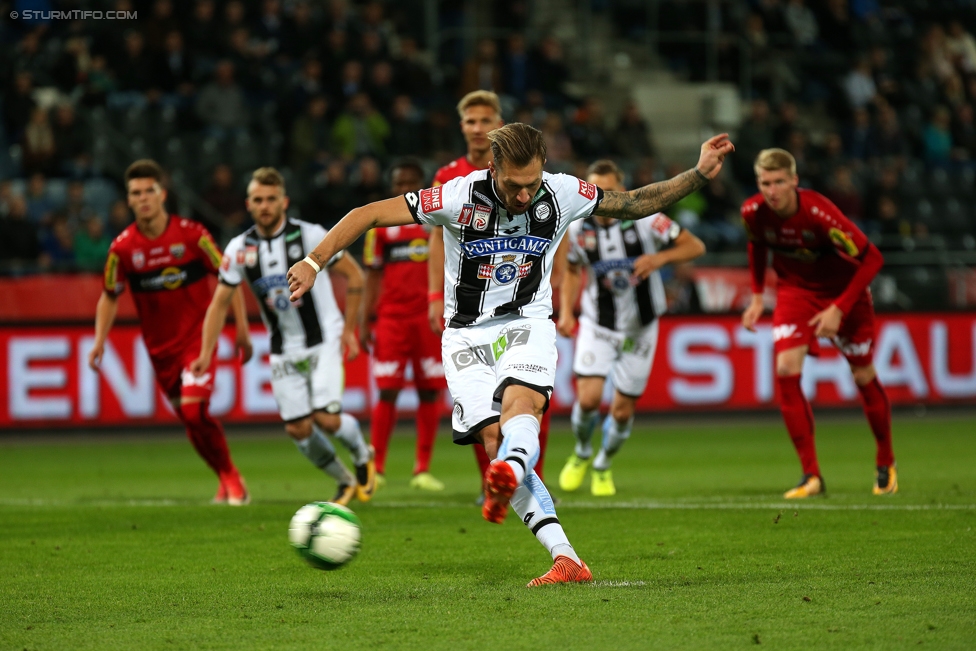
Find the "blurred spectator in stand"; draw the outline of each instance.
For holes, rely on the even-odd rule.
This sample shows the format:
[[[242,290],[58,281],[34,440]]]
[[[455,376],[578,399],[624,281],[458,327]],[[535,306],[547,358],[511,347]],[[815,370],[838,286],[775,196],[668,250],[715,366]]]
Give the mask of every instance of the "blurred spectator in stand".
[[[377,160],[369,156],[360,158],[355,174],[355,184],[352,188],[352,192],[360,206],[388,198],[388,193],[382,177],[382,170]]]
[[[332,133],[333,150],[348,160],[365,155],[374,156],[382,160],[386,155],[386,141],[390,133],[389,124],[383,116],[372,107],[368,96],[364,93],[358,93],[350,99],[346,109],[335,122]]]
[[[568,102],[568,98],[565,92],[565,84],[569,81],[570,75],[569,67],[566,62],[562,45],[555,37],[550,36],[543,39],[531,54],[532,69],[535,74],[529,86],[542,92],[547,107],[561,110]]]
[[[910,222],[902,216],[897,202],[891,196],[878,196],[875,212],[878,216],[878,228],[881,235],[887,237],[895,237],[899,238],[910,237],[912,233],[912,227]],[[882,241],[881,248],[901,248],[899,245]]]
[[[234,185],[232,168],[226,164],[219,164],[214,168],[209,185],[200,198],[218,214],[214,216],[200,214],[194,215],[195,219],[205,225],[217,241],[226,241],[250,227],[250,221],[246,212],[242,193]]]
[[[81,227],[76,234],[74,242],[75,260],[77,268],[83,271],[98,272],[103,269],[112,240],[106,233],[104,223],[96,216],[87,219],[81,223]]]
[[[700,192],[706,203],[698,229],[698,233],[710,251],[718,251],[727,250],[743,242],[745,234],[741,226],[740,208],[742,200],[734,185],[728,182],[724,175],[720,175],[712,179]]]
[[[773,137],[776,147],[785,148],[790,134],[795,130],[800,129],[798,122],[798,109],[796,103],[791,101],[783,101],[777,109],[777,114],[776,125],[773,131]]]
[[[216,36],[221,33],[215,18],[215,4],[213,0],[196,0],[193,10],[193,15],[186,28],[186,44],[189,50],[196,56],[201,58],[204,62],[212,64],[220,53],[221,47],[220,38]]]
[[[328,33],[325,50],[322,56],[323,71],[327,83],[337,87],[340,82],[340,72],[348,61],[354,57],[350,46],[347,34],[341,30],[334,30]]]
[[[227,43],[227,49],[224,59],[230,62],[234,68],[234,74],[236,82],[245,93],[257,93],[262,90],[265,76],[270,73],[269,69],[264,67],[263,50],[259,44],[251,39],[249,28],[241,26],[231,31]]]
[[[816,156],[810,147],[807,135],[803,131],[795,130],[790,135],[786,149],[792,154],[796,160],[797,170],[800,186],[808,188],[813,187],[820,187],[823,181],[822,173]]]
[[[395,24],[386,18],[383,3],[377,0],[371,0],[361,7],[359,18],[359,29],[366,33],[374,33],[379,37],[384,48],[388,48],[391,40],[393,40],[397,37]]]
[[[87,176],[90,170],[91,163],[90,154],[90,142],[88,132],[82,125],[78,123],[76,112],[70,104],[61,104],[56,110],[53,131],[58,171],[66,174],[71,177],[76,178]]]
[[[399,92],[418,99],[428,96],[432,88],[431,76],[426,65],[422,64],[421,57],[414,38],[403,38],[400,43],[400,54],[394,61],[394,81]]]
[[[602,103],[595,97],[588,97],[575,114],[573,122],[567,130],[573,145],[574,152],[579,156],[585,159],[595,159],[609,155],[612,150],[611,137],[606,127]]]
[[[922,111],[927,113],[934,109],[940,100],[940,88],[930,67],[925,61],[920,61],[915,64],[912,78],[905,82],[903,91],[905,102],[910,108],[917,107]]]
[[[889,105],[885,104],[879,107],[875,124],[868,141],[867,154],[871,161],[884,160],[904,159],[909,153],[907,138],[901,128],[897,112]]]
[[[820,156],[819,167],[822,171],[823,177],[830,177],[838,167],[849,165],[860,168],[858,161],[849,160],[844,153],[844,147],[843,140],[839,133],[835,132],[830,132],[825,136]]]
[[[496,43],[492,39],[484,38],[477,42],[475,55],[464,64],[461,74],[458,95],[462,96],[476,90],[488,90],[498,93],[503,92],[503,85],[502,68],[499,60]]]
[[[953,147],[951,128],[951,118],[949,110],[944,106],[938,106],[934,111],[929,122],[923,132],[924,159],[930,165],[941,166],[949,163]]]
[[[73,269],[75,264],[74,235],[64,216],[57,212],[51,222],[50,229],[43,232],[41,240],[42,252],[40,261],[42,268],[52,271],[69,271]]]
[[[6,53],[6,64],[9,70],[28,73],[39,86],[49,86],[52,82],[49,72],[54,62],[49,57],[48,53],[49,49],[42,46],[41,37],[45,30],[41,29],[34,29],[25,33],[19,42],[13,48],[9,48]]]
[[[976,124],[974,124],[974,115],[973,106],[967,103],[957,107],[952,126],[952,138],[955,149],[952,157],[957,160],[971,161],[976,159]]]
[[[102,219],[88,204],[85,199],[85,185],[82,181],[74,180],[69,183],[67,190],[67,196],[65,205],[62,211],[72,231],[76,231],[84,222],[90,219]]]
[[[559,113],[555,111],[550,111],[547,116],[541,130],[547,146],[547,154],[548,162],[554,166],[565,165],[571,162],[574,158],[574,154],[571,141],[564,128],[563,122]]]
[[[254,36],[268,56],[272,56],[278,52],[281,47],[286,31],[280,0],[262,0],[260,14],[255,25]]]
[[[82,104],[89,107],[106,105],[108,96],[116,91],[118,87],[117,81],[112,70],[108,68],[106,57],[100,54],[92,56],[91,65],[83,87]]]
[[[13,201],[15,194],[13,191],[13,186],[10,180],[0,180],[0,219],[6,218],[9,214],[11,209],[11,202]]]
[[[324,171],[319,174],[314,181],[314,187],[302,211],[303,219],[331,228],[352,208],[356,205],[361,205],[354,197],[348,184],[346,166],[343,160],[335,159],[328,163]]]
[[[4,95],[3,102],[4,118],[8,140],[15,143],[21,139],[25,128],[30,120],[36,106],[33,96],[34,90],[32,76],[26,72],[19,72],[15,75],[12,92]]]
[[[976,38],[966,30],[961,21],[957,19],[950,22],[948,29],[945,43],[946,49],[951,59],[959,70],[967,75],[976,74]]]
[[[306,56],[302,63],[301,70],[295,75],[291,97],[284,108],[286,112],[294,111],[293,116],[306,109],[311,98],[324,96],[327,91],[321,62],[313,56]]]
[[[658,168],[657,161],[652,158],[648,158],[641,161],[635,169],[633,173],[633,180],[630,187],[642,187],[660,181],[663,177]]]
[[[424,125],[423,134],[426,138],[425,150],[429,152],[438,162],[444,164],[456,158],[458,150],[464,146],[464,142],[460,138],[456,113],[437,108],[433,108],[428,112],[426,125]]]
[[[124,39],[124,58],[115,62],[113,67],[120,91],[125,94],[118,98],[120,102],[127,106],[139,105],[144,101],[141,95],[157,82],[153,74],[153,61],[150,55],[146,52],[144,38],[140,32],[133,29],[126,32]]]
[[[524,35],[517,33],[511,35],[508,39],[504,59],[504,67],[505,93],[520,103],[525,100],[525,96],[534,75],[531,70],[530,58],[526,44]]]
[[[316,17],[309,2],[301,1],[293,4],[290,16],[286,16],[279,52],[289,60],[298,60],[319,48],[322,35],[322,24]]]
[[[816,17],[812,10],[805,4],[804,0],[789,0],[783,10],[783,17],[794,42],[802,48],[809,48],[816,44],[818,38],[819,28]]]
[[[44,174],[36,172],[28,180],[26,196],[28,221],[35,225],[45,226],[49,225],[54,211],[59,207],[50,195]]]
[[[172,30],[165,35],[163,51],[157,56],[154,67],[155,82],[162,92],[173,95],[178,94],[187,98],[192,92],[195,67],[195,63],[190,53],[186,51],[183,35],[179,30]]]
[[[224,7],[224,12],[219,30],[217,36],[225,39],[229,38],[236,32],[241,29],[247,29],[246,14],[245,4],[239,0],[229,0]],[[229,41],[225,41],[222,45],[224,54],[227,54],[231,48]],[[248,38],[250,35],[250,30],[248,30]]]
[[[940,83],[955,73],[951,56],[946,44],[945,33],[941,25],[933,24],[924,33],[919,44],[918,60],[925,63]]]
[[[367,86],[367,91],[375,107],[385,116],[389,117],[394,100],[397,94],[393,82],[393,67],[388,61],[381,61],[374,64],[371,69]]]
[[[7,271],[16,271],[37,266],[42,250],[36,226],[28,221],[27,214],[27,204],[24,198],[18,195],[11,195],[9,202],[9,212],[0,222],[0,269]]]
[[[967,101],[966,91],[961,78],[958,74],[953,74],[946,79],[942,87],[942,94],[944,101],[950,109],[954,109]]]
[[[863,109],[873,102],[877,94],[877,89],[873,78],[870,59],[866,56],[860,56],[853,67],[844,79],[843,84],[849,107],[853,110]]]
[[[223,140],[245,130],[248,118],[243,91],[234,79],[234,66],[229,60],[222,60],[217,64],[213,80],[201,89],[196,99],[196,111],[199,118],[204,124],[208,135]]]
[[[363,92],[365,87],[363,64],[357,60],[350,60],[343,65],[339,79],[338,84],[333,92],[340,102],[345,102],[357,94]]]
[[[108,233],[110,237],[115,238],[129,226],[132,222],[132,216],[124,199],[119,199],[113,203],[109,212],[108,223]]]
[[[874,181],[869,187],[866,193],[865,204],[865,219],[867,223],[877,225],[881,223],[882,217],[880,213],[881,199],[888,199],[897,206],[900,202],[899,183],[899,170],[895,164],[885,164],[879,171]]]
[[[690,314],[701,314],[703,311],[695,280],[693,263],[689,262],[671,264],[673,274],[665,283],[665,290],[669,313]]]
[[[903,75],[896,65],[892,61],[887,48],[882,46],[874,46],[870,52],[870,64],[873,80],[879,99],[883,98],[886,102],[890,103],[899,101],[902,92],[900,79]]]
[[[757,13],[749,14],[745,22],[744,37],[749,45],[749,52],[754,81],[766,97],[776,105],[801,90],[801,83],[790,64],[790,53],[779,47],[770,38],[761,15]]]
[[[754,99],[750,105],[750,115],[742,124],[734,141],[736,146],[736,155],[732,160],[736,178],[739,183],[752,188],[755,184],[755,174],[753,166],[756,157],[761,150],[776,146],[773,128],[769,115],[769,106],[765,99]]]
[[[172,0],[154,0],[150,19],[145,23],[143,28],[146,42],[145,44],[151,55],[161,53],[164,49],[166,40],[169,34],[180,29],[180,24],[174,16]]]
[[[413,106],[410,96],[401,94],[394,99],[390,123],[389,154],[396,156],[414,156],[427,154],[426,145],[423,138],[423,122],[421,114]]]
[[[872,131],[870,115],[866,109],[860,108],[853,111],[851,122],[845,129],[844,138],[845,152],[849,158],[863,161],[867,159],[869,149],[871,145]]]
[[[628,158],[641,158],[655,155],[652,140],[650,127],[641,116],[635,101],[629,101],[624,105],[615,129],[613,133],[613,148],[616,154]]]
[[[854,182],[851,169],[846,166],[837,166],[828,180],[825,194],[840,210],[844,214],[863,230],[864,212],[860,193]]]
[[[80,36],[73,36],[66,39],[64,47],[51,72],[52,79],[60,92],[69,95],[74,92],[75,88],[84,81],[91,64],[91,58],[85,38]]]
[[[365,31],[360,38],[360,46],[358,54],[358,58],[363,64],[364,68],[368,69],[377,63],[388,60],[388,55],[386,47],[381,37],[377,32],[371,31]]]
[[[850,56],[863,40],[859,39],[854,20],[850,13],[850,8],[847,0],[827,0],[824,4],[818,3],[813,6],[821,8],[817,15],[820,38],[830,51],[846,56]]]
[[[328,101],[324,95],[316,95],[311,98],[307,105],[305,113],[297,118],[293,123],[290,138],[291,166],[293,170],[299,173],[307,172],[311,163],[316,157],[319,152],[327,151],[331,143],[332,126],[328,119]]]
[[[22,168],[24,173],[30,175],[37,173],[52,175],[57,167],[57,152],[53,129],[50,124],[47,110],[38,106],[33,112],[31,118],[24,131],[22,142]]]

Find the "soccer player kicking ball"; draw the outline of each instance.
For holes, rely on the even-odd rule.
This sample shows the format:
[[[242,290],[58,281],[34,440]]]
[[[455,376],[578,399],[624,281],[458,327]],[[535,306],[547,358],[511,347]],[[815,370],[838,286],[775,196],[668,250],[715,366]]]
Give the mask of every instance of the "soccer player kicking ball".
[[[483,518],[501,524],[511,506],[555,560],[551,570],[528,585],[592,581],[592,573],[578,557],[558,520],[551,496],[532,469],[539,454],[540,421],[551,396],[556,370],[556,331],[552,313],[550,275],[557,246],[571,223],[594,214],[621,219],[638,219],[655,212],[704,185],[720,170],[723,158],[734,149],[724,133],[703,144],[698,166],[670,180],[628,192],[604,192],[595,185],[568,175],[545,173],[546,145],[539,130],[517,122],[489,132],[493,158],[487,170],[477,171],[437,187],[360,207],[347,214],[305,260],[291,267],[288,277],[295,301],[312,288],[321,265],[368,229],[418,223],[444,226],[446,301],[447,328],[442,338],[442,354],[448,386],[455,399],[453,422],[455,444],[483,443],[492,461],[487,471]]]
[[[752,331],[763,312],[763,290],[768,251],[772,250],[773,266],[778,278],[776,307],[773,314],[773,335],[781,411],[788,431],[799,456],[803,474],[799,485],[783,494],[786,499],[806,498],[826,491],[815,451],[813,412],[801,389],[800,377],[805,356],[819,354],[818,337],[830,338],[846,358],[863,401],[864,410],[877,444],[875,495],[893,494],[899,489],[891,438],[891,416],[889,400],[872,364],[875,323],[869,284],[883,265],[882,255],[866,236],[824,196],[798,187],[795,158],[783,149],[766,149],[759,153],[754,166],[760,192],[744,202],[741,211],[749,239],[748,250],[754,297],[742,317],[743,326]]]
[[[353,497],[365,502],[370,500],[376,484],[372,450],[364,441],[357,419],[340,411],[344,386],[343,353],[351,360],[360,353],[356,332],[364,274],[353,258],[339,251],[322,263],[347,279],[345,319],[337,306],[328,273],[314,290],[295,303],[289,301],[286,268],[300,260],[327,232],[320,226],[286,217],[288,204],[283,177],[275,168],[265,167],[255,171],[248,186],[246,206],[256,224],[228,243],[217,286],[206,314],[198,358],[191,365],[192,372],[200,374],[209,367],[231,298],[239,284],[246,281],[257,299],[271,338],[270,362],[272,373],[271,386],[287,433],[307,460],[337,481],[338,489],[332,501],[346,506]],[[338,458],[332,444],[323,432],[333,435],[351,452],[356,470],[355,478]]]
[[[380,395],[372,411],[371,440],[376,452],[377,480],[382,486],[389,440],[396,418],[396,400],[404,384],[404,372],[411,364],[419,399],[416,417],[417,429],[416,457],[410,486],[421,490],[442,491],[445,485],[430,473],[429,467],[440,418],[441,392],[446,386],[441,358],[440,337],[430,329],[427,316],[428,242],[430,227],[410,224],[405,226],[367,231],[363,261],[368,268],[364,317],[375,313],[376,319],[371,332],[365,319],[359,330],[366,344],[371,334],[373,342],[373,373]],[[420,191],[424,186],[425,173],[419,161],[406,159],[395,164],[391,172],[391,188],[393,197]]]
[[[209,401],[213,390],[214,366],[208,363],[197,376],[190,371],[190,365],[197,355],[209,291],[206,276],[218,273],[222,255],[208,233],[199,223],[168,214],[164,208],[167,192],[162,186],[163,170],[155,161],[144,159],[131,163],[124,176],[128,204],[135,216],[135,222],[126,228],[111,244],[104,272],[104,290],[96,306],[95,340],[88,357],[89,366],[97,372],[104,354],[104,345],[117,314],[118,298],[128,281],[139,317],[142,334],[160,386],[186,428],[187,434],[196,451],[218,476],[219,486],[213,502],[240,506],[249,502],[249,496],[243,480],[232,461],[222,426],[209,412]],[[243,296],[233,291],[227,300],[235,302],[236,346],[244,363],[252,354]]]
[[[658,317],[666,311],[667,303],[659,269],[669,263],[685,262],[701,256],[706,250],[702,241],[660,212],[646,219],[621,221],[597,215],[573,223],[569,229],[568,267],[561,289],[560,315],[557,327],[562,336],[571,337],[577,325],[573,310],[581,283],[581,268],[587,267],[587,283],[582,300],[582,313],[573,364],[578,396],[573,406],[571,420],[576,447],[559,476],[560,489],[574,492],[582,484],[593,453],[590,441],[597,421],[606,377],[612,373],[614,390],[610,411],[603,423],[601,447],[593,463],[591,491],[594,496],[611,496],[617,494],[610,469],[612,458],[630,436],[637,399],[643,394],[650,374],[658,338]],[[624,192],[623,174],[612,160],[599,160],[589,167],[587,180],[605,191]]]

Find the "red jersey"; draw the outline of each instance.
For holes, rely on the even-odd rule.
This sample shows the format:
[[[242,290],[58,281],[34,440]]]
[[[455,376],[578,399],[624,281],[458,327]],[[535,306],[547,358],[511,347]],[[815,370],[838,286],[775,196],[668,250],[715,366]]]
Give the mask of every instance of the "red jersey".
[[[158,358],[178,354],[189,345],[199,346],[204,318],[211,296],[210,283],[204,282],[208,274],[216,275],[221,263],[221,253],[209,234],[200,223],[170,215],[165,231],[157,239],[149,239],[138,230],[135,224],[128,226],[111,244],[104,272],[104,292],[117,297],[124,289],[124,282],[128,281],[139,316],[144,340],[151,357]]]
[[[473,166],[469,161],[467,156],[463,156],[438,169],[434,176],[433,186],[442,185],[455,178],[466,176],[471,173],[478,170],[485,169]]]
[[[365,266],[374,269],[383,269],[382,286],[376,309],[377,318],[404,318],[421,316],[426,317],[428,305],[427,294],[427,270],[429,229],[417,223],[408,225],[371,229],[366,235],[363,258]]]

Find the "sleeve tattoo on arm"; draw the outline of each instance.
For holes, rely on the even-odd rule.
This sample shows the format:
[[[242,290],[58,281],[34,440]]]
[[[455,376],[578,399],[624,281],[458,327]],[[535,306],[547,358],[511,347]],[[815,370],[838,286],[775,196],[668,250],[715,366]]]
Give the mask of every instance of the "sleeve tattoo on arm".
[[[665,181],[645,186],[629,192],[606,192],[602,201],[593,214],[619,219],[638,219],[659,212],[686,196],[708,184],[709,180],[696,167]]]

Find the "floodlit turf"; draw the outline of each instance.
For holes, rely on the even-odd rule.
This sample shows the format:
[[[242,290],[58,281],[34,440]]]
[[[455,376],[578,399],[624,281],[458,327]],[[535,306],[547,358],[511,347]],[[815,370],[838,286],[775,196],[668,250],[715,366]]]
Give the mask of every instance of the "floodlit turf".
[[[821,419],[818,438],[828,497],[787,504],[780,495],[800,477],[791,445],[777,420],[702,425],[640,424],[613,467],[619,494],[611,499],[592,498],[587,480],[579,494],[560,497],[559,514],[574,545],[593,570],[596,584],[528,590],[524,584],[550,567],[549,556],[513,515],[501,526],[485,523],[473,503],[478,484],[472,452],[439,438],[433,472],[449,486],[444,493],[421,493],[408,488],[413,438],[394,436],[386,486],[370,504],[352,503],[364,526],[363,552],[347,567],[331,574],[309,568],[287,545],[288,519],[303,503],[330,497],[335,486],[306,462],[284,436],[231,435],[232,450],[254,496],[252,506],[237,508],[208,505],[217,484],[184,440],[171,436],[34,443],[0,438],[0,649],[678,649],[817,649],[973,648],[976,644],[976,481],[973,450],[976,428],[972,417],[896,418],[895,447],[899,462],[901,494],[882,498],[872,496],[873,442],[862,419]],[[565,423],[555,424],[546,475],[552,486],[572,445]]]

